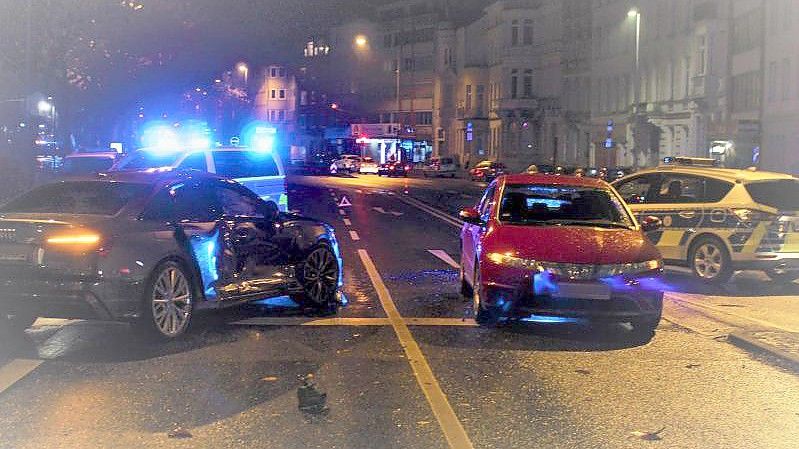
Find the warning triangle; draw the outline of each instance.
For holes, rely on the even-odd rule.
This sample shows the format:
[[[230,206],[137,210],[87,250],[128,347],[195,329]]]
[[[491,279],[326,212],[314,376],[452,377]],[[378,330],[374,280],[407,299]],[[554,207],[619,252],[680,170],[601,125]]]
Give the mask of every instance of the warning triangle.
[[[343,196],[338,205],[338,207],[349,207],[353,205],[351,203],[346,196]]]

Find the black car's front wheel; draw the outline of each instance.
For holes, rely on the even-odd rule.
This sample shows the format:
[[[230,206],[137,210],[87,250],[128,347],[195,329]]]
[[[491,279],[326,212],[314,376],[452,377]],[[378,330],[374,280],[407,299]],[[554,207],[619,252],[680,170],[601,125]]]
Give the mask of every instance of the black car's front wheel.
[[[190,275],[181,263],[174,261],[167,261],[160,264],[152,273],[145,289],[143,311],[142,318],[137,322],[139,330],[147,335],[164,339],[174,339],[180,337],[188,330],[193,314],[195,294]]]
[[[327,245],[319,245],[312,249],[299,268],[298,277],[304,293],[298,297],[300,303],[316,310],[328,313],[334,311],[338,303],[337,293],[338,289],[339,267],[336,256],[331,248]]]

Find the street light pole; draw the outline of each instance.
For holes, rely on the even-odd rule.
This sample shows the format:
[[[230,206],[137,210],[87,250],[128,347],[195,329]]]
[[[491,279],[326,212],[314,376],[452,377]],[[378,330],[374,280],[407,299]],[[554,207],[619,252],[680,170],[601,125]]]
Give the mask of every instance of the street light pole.
[[[641,20],[641,14],[639,10],[634,8],[628,12],[628,18],[635,18],[635,63],[634,86],[634,93],[633,97],[634,101],[634,110],[637,108],[640,101],[640,42]]]

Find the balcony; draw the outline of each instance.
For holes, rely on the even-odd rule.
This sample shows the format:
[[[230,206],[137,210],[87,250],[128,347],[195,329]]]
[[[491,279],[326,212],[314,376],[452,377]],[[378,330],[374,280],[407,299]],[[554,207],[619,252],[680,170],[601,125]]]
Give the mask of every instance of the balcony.
[[[492,102],[492,108],[496,111],[504,111],[527,110],[534,110],[539,107],[539,103],[537,99],[533,98],[518,98],[514,99],[506,98]]]

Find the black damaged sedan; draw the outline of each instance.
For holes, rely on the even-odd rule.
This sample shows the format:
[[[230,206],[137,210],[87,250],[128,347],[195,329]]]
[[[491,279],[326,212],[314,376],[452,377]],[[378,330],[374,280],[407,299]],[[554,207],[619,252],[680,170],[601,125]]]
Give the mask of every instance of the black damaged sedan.
[[[145,333],[163,338],[175,338],[186,332],[195,313],[204,309],[216,309],[265,298],[288,295],[305,306],[331,312],[337,307],[342,279],[342,263],[334,231],[328,224],[299,216],[279,213],[276,204],[268,203],[235,182],[197,173],[122,173],[94,178],[67,180],[42,186],[0,207],[0,326],[19,331],[25,329],[38,317],[74,318],[129,321]]]

